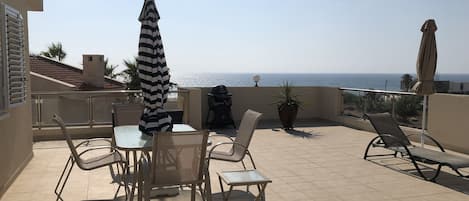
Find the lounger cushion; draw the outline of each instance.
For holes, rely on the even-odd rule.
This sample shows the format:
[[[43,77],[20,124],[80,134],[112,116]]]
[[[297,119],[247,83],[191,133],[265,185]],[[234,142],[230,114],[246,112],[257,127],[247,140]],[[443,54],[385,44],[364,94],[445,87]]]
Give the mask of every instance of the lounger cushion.
[[[414,147],[410,149],[409,149],[412,155],[420,158],[427,159],[433,161],[450,166],[456,169],[461,168],[469,167],[469,158],[464,157],[444,152],[427,149],[419,147]]]
[[[420,159],[419,161],[427,163],[434,163],[434,162],[449,166],[455,169],[469,167],[469,158],[447,153],[445,152],[437,151],[425,148],[423,148],[414,146],[412,147],[408,147],[408,148],[411,153],[416,159]],[[402,147],[393,147],[389,149],[396,151],[404,153],[406,153],[405,149]]]

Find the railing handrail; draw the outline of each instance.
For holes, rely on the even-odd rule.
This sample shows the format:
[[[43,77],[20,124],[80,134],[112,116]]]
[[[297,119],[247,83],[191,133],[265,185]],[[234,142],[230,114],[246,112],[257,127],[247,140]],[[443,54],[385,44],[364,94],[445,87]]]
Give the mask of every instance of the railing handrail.
[[[403,95],[417,95],[416,93],[410,92],[403,92],[395,91],[377,90],[369,89],[351,88],[340,88],[340,90],[345,91],[356,91],[363,92],[380,93],[390,94]]]
[[[82,126],[88,126],[91,128],[95,125],[109,125],[113,122],[103,122],[101,119],[98,123],[95,118],[95,100],[106,96],[115,97],[128,97],[128,94],[137,94],[143,92],[140,90],[105,90],[101,91],[63,91],[33,92],[31,96],[35,108],[37,112],[35,115],[36,119],[33,123],[33,128],[37,128],[40,129],[44,127],[57,126],[53,124],[47,124],[47,122],[43,122],[42,118],[43,102],[51,98],[59,98],[62,96],[66,97],[72,95],[79,95],[80,99],[87,102],[87,111],[88,116],[86,122],[74,123],[67,123],[67,125]],[[170,90],[169,93],[183,96],[189,94],[191,90],[178,88],[177,90]],[[189,99],[183,100],[183,110],[187,110],[186,106]],[[176,96],[171,98],[167,97],[173,101],[175,100],[179,101]]]
[[[81,94],[112,94],[131,93],[140,93],[143,91],[139,90],[105,90],[101,91],[54,91],[36,92],[32,92],[31,94],[32,96],[43,95],[62,95]],[[170,90],[169,93],[187,92],[190,90],[184,89],[180,89],[176,90]]]

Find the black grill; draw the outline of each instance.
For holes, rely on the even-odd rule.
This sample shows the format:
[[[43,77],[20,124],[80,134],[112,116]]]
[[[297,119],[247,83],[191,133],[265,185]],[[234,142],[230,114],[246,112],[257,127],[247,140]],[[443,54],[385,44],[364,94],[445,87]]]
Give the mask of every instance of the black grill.
[[[210,93],[208,93],[208,97],[209,111],[207,117],[207,123],[210,129],[215,128],[222,128],[228,125],[232,125],[235,129],[236,127],[233,120],[231,111],[232,101],[232,94],[228,92],[227,87],[223,85],[220,85],[213,87]]]

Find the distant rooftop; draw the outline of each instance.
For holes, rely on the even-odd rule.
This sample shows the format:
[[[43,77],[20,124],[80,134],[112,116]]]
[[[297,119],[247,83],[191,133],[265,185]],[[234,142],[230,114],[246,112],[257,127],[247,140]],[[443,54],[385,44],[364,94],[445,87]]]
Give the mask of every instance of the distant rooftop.
[[[104,88],[98,88],[94,86],[88,84],[84,82],[83,71],[82,69],[69,65],[56,61],[46,57],[40,56],[30,56],[30,61],[31,71],[38,74],[48,77],[76,86],[76,90],[102,90],[121,89],[125,89],[125,84],[119,81],[112,79],[108,77],[105,77],[104,84]]]

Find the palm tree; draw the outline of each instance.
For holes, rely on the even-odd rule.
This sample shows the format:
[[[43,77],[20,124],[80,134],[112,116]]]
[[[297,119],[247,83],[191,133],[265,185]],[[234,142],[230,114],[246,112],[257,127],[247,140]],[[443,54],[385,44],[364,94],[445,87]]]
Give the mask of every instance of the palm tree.
[[[43,51],[39,54],[49,58],[55,59],[59,61],[62,61],[67,55],[67,54],[63,49],[62,43],[60,42],[56,42],[58,43],[53,43],[49,46],[48,47],[47,51]]]
[[[139,76],[137,64],[137,57],[134,57],[134,58],[130,60],[128,59],[124,60],[124,65],[128,68],[118,74],[124,76],[124,79],[126,83],[128,91],[129,90],[137,90],[141,89]],[[173,88],[178,87],[178,83],[170,82],[169,85]]]
[[[140,85],[140,80],[137,67],[137,58],[135,57],[132,59],[127,59],[123,61],[125,66],[128,68],[123,71],[122,72],[122,76],[123,74],[127,87],[127,89],[132,90],[137,90],[141,88]]]
[[[405,74],[401,76],[401,90],[404,91],[410,91],[411,87],[412,87],[413,77],[409,74]]]
[[[118,66],[119,65],[115,65],[109,64],[109,60],[107,57],[104,61],[104,75],[114,79],[115,78],[120,75],[120,73],[116,73],[114,72]]]

